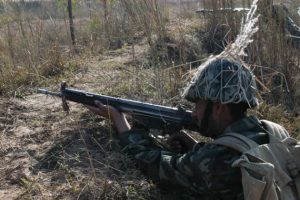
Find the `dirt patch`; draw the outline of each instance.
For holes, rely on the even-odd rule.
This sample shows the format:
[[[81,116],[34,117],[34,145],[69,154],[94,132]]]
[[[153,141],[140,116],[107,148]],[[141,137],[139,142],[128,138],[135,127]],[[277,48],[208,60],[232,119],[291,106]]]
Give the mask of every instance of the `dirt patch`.
[[[133,162],[121,153],[118,144],[112,139],[114,132],[109,124],[103,119],[95,116],[90,113],[81,105],[70,103],[71,112],[68,116],[62,109],[61,100],[40,94],[34,94],[21,99],[0,99],[0,167],[0,199],[118,199],[139,198],[148,199],[156,194],[155,186],[148,182],[136,168]],[[110,87],[108,82],[116,77],[121,72],[117,68],[130,60],[129,49],[118,54],[118,60],[113,60],[109,55],[98,60],[90,61],[90,66],[86,74],[76,75],[73,82],[79,88],[91,91],[104,89]]]

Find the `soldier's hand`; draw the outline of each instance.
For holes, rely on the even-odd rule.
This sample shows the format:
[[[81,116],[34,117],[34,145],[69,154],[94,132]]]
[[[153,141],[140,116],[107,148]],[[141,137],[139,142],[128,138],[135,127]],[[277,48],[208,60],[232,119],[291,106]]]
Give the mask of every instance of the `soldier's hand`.
[[[185,153],[191,150],[192,150],[193,146],[198,142],[187,133],[183,131],[179,132],[181,133],[177,133],[172,135],[168,138],[167,143],[169,146],[170,150],[171,150],[177,153]]]
[[[112,119],[112,116],[119,115],[121,115],[121,113],[115,108],[111,106],[102,104],[101,102],[96,100],[95,102],[94,102],[96,106],[93,106],[85,105],[88,109],[94,113],[99,115],[108,119]]]
[[[130,130],[131,128],[130,124],[128,122],[124,114],[120,112],[115,108],[111,106],[102,104],[100,101],[95,101],[95,105],[98,107],[90,106],[86,105],[87,108],[91,111],[112,121],[116,128],[119,134]]]

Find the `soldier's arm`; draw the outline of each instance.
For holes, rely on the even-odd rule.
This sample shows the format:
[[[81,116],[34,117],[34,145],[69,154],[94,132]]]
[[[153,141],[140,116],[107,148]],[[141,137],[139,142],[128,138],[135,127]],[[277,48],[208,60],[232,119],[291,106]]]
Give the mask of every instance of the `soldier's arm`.
[[[184,154],[178,154],[168,151],[156,146],[153,140],[145,134],[138,132],[130,131],[121,135],[120,136],[120,144],[124,147],[124,151],[131,156],[137,161],[139,167],[155,182],[172,184],[173,185],[187,187],[201,193],[209,193],[213,192],[241,190],[241,179],[239,170],[231,167],[232,162],[240,156],[236,152],[232,152],[224,147],[220,147],[216,145],[210,144],[204,146],[200,143],[195,145],[194,149]],[[222,180],[220,183],[220,177]]]
[[[168,151],[167,151],[156,144],[155,140],[148,135],[141,132],[132,130],[125,117],[114,108],[97,103],[98,108],[90,107],[90,110],[105,117],[110,118],[116,126],[120,143],[123,147],[124,152],[125,152],[136,160],[141,170],[142,170],[155,182],[166,183],[189,188],[201,193],[208,193],[224,191],[234,191],[234,188],[240,188],[240,177],[238,169],[233,169],[231,165],[234,159],[232,153],[227,151],[228,149],[211,144],[209,145],[196,144],[192,150],[184,154],[180,154]],[[222,184],[219,183],[220,177],[224,178]],[[231,186],[231,190],[227,188]]]
[[[117,109],[111,106],[102,104],[100,101],[95,101],[96,107],[86,105],[87,108],[91,111],[112,121],[119,135],[120,134],[131,130],[131,127],[124,114],[119,112]]]

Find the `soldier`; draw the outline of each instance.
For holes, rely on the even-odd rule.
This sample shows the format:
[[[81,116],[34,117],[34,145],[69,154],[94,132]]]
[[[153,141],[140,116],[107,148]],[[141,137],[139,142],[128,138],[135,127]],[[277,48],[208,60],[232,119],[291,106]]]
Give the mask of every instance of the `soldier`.
[[[296,25],[296,24],[292,18],[286,6],[282,4],[277,4],[279,5],[273,5],[272,9],[273,17],[276,21],[276,23],[280,25],[281,23],[283,26],[283,30],[286,35],[292,43],[292,45],[296,48],[300,48],[300,27]]]
[[[278,26],[282,33],[284,33],[288,39],[289,40],[291,41],[292,45],[296,48],[300,48],[300,27],[296,24],[292,18],[290,13],[285,5],[281,3],[282,4],[273,4],[273,0],[263,0],[265,1],[260,1],[258,7],[259,5],[260,12],[259,12],[262,16],[263,20],[267,21],[270,17],[274,19],[275,21],[276,26]]]
[[[100,115],[111,119],[116,128],[120,144],[124,147],[124,151],[135,159],[142,170],[155,182],[187,188],[202,199],[221,199],[231,200],[244,199],[242,185],[240,168],[232,168],[232,163],[239,158],[241,154],[234,150],[224,146],[212,143],[206,143],[198,142],[192,138],[185,134],[177,135],[170,139],[172,146],[180,150],[185,150],[185,152],[180,153],[167,150],[157,146],[151,137],[146,134],[136,130],[130,126],[124,114],[112,107],[96,102],[97,107],[88,107],[94,112]],[[199,133],[207,137],[215,139],[225,133],[236,133],[244,135],[259,144],[264,144],[268,143],[269,139],[262,122],[257,118],[253,116],[246,116],[247,109],[258,105],[258,100],[256,97],[257,90],[254,76],[249,69],[239,62],[226,58],[220,58],[216,57],[209,60],[200,66],[198,72],[185,90],[183,96],[189,101],[194,102],[195,108],[192,114],[196,121],[199,128]],[[279,137],[284,138],[288,137],[288,133],[282,127],[282,131]]]

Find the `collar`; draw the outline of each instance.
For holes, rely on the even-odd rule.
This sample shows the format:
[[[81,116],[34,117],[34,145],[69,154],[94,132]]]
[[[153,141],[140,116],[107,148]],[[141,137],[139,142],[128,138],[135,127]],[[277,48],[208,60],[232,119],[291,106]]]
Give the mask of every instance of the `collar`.
[[[234,133],[232,132],[238,133],[249,132],[247,131],[255,132],[259,132],[263,131],[261,122],[260,121],[257,117],[253,116],[248,116],[250,117],[245,117],[235,122],[234,122],[225,129],[223,133]]]

